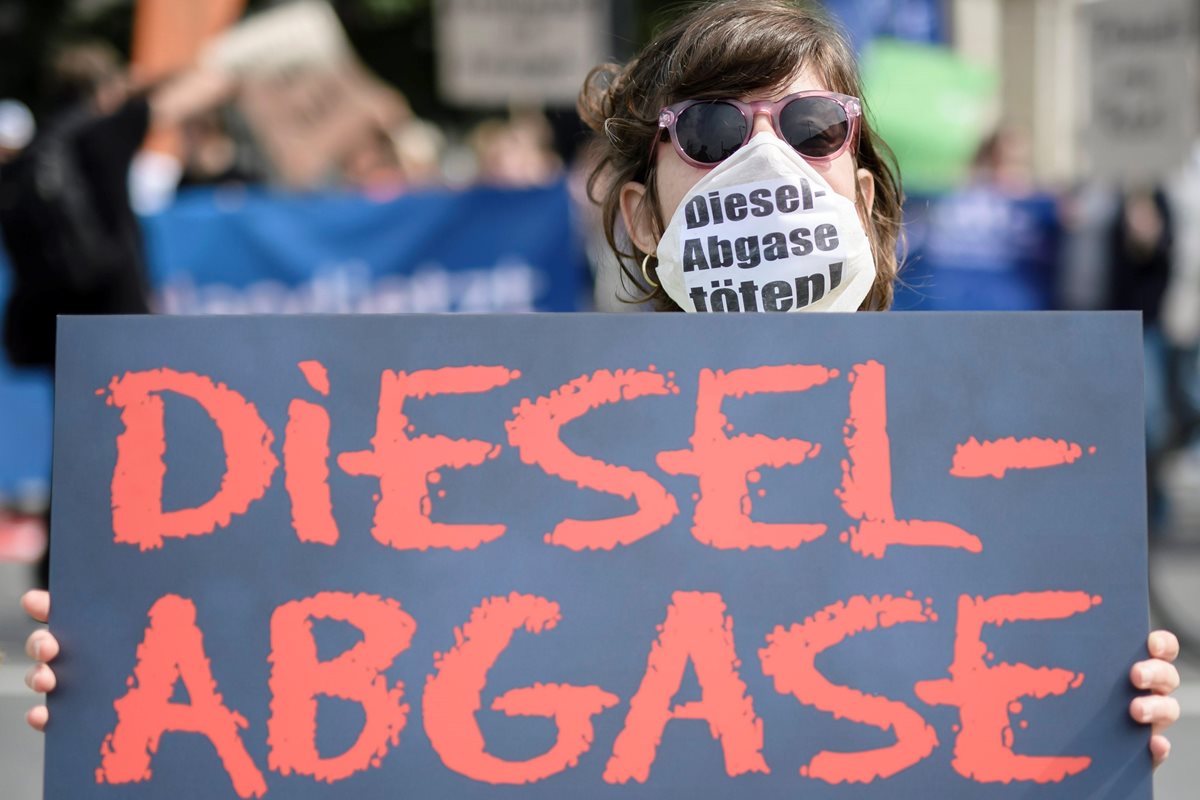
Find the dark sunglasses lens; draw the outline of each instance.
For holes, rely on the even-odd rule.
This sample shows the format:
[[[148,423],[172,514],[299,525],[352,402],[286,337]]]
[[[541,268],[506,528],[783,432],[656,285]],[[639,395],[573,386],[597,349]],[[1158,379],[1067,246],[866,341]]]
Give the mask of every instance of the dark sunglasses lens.
[[[804,97],[789,103],[780,114],[780,128],[786,141],[802,155],[819,158],[833,154],[846,142],[850,131],[850,122],[843,107],[832,99],[820,97]]]
[[[706,164],[719,163],[741,147],[746,137],[747,125],[745,118],[737,108],[726,102],[698,103],[684,110],[677,120],[675,130],[680,148],[693,160]]]

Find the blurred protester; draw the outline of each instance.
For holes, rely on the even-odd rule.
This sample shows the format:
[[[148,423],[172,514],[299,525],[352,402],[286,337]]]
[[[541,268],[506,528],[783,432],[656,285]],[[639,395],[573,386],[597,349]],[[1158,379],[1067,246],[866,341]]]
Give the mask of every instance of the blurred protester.
[[[635,281],[626,274],[605,235],[601,207],[589,197],[588,181],[603,157],[603,146],[598,139],[591,139],[578,149],[568,171],[567,183],[578,228],[582,235],[590,274],[591,290],[590,303],[581,303],[581,310],[593,310],[610,313],[651,311],[649,307],[638,299],[654,289],[641,281]],[[602,196],[607,189],[600,178],[597,184],[597,195]]]
[[[1106,236],[1106,309],[1141,311],[1144,334],[1144,367],[1148,492],[1151,532],[1161,532],[1167,518],[1167,506],[1162,484],[1163,459],[1171,447],[1171,425],[1175,416],[1171,350],[1162,334],[1161,315],[1167,286],[1171,276],[1174,245],[1175,221],[1165,190],[1156,188],[1128,190],[1118,194],[1114,213],[1109,220]]]
[[[181,128],[184,161],[179,184],[180,188],[203,186],[258,183],[264,178],[228,130],[221,109],[212,109],[185,121]]]
[[[911,258],[901,278],[910,288],[897,294],[897,307],[927,310],[1033,310],[1053,308],[1055,301],[1056,265],[1061,236],[1057,198],[1033,187],[1028,143],[1019,132],[1002,128],[987,138],[977,151],[968,185],[923,203],[916,199],[906,207]]]
[[[470,135],[470,143],[476,157],[478,182],[487,185],[515,188],[542,186],[553,182],[562,175],[563,165],[553,146],[553,131],[543,113],[517,113],[509,120],[493,119],[480,123]]]
[[[130,165],[152,124],[174,125],[226,98],[233,86],[223,76],[192,71],[153,88],[135,91],[114,50],[103,44],[84,44],[65,48],[53,60],[50,77],[52,101],[45,125],[26,151],[6,169],[0,196],[0,229],[14,271],[14,281],[4,320],[4,344],[11,361],[21,366],[52,366],[56,314],[144,313],[148,311],[148,287],[139,226],[131,206],[128,182]]]
[[[152,124],[174,125],[227,98],[233,86],[224,76],[202,71],[187,72],[154,87],[135,90],[114,49],[102,44],[81,44],[62,49],[53,59],[49,78],[51,106],[36,139],[5,168],[0,188],[0,231],[14,274],[4,320],[4,345],[11,362],[24,367],[52,367],[55,359],[55,319],[58,314],[148,313],[149,291],[140,230],[130,201],[129,168]],[[40,579],[45,584],[47,572],[43,561]]]
[[[1083,186],[1070,201],[1067,215],[1070,225],[1062,299],[1066,308],[1129,310],[1141,312],[1144,329],[1145,428],[1151,533],[1163,533],[1170,519],[1163,482],[1165,466],[1173,454],[1194,440],[1200,420],[1200,380],[1197,376],[1197,341],[1200,337],[1200,229],[1192,222],[1200,217],[1200,147],[1189,164],[1164,185],[1119,190],[1093,183]]]
[[[1116,213],[1110,222],[1108,233],[1108,299],[1105,305],[1109,309],[1142,311],[1144,324],[1149,328],[1158,329],[1166,288],[1170,277],[1174,236],[1174,222],[1165,191],[1161,187],[1147,190],[1133,190],[1123,193],[1118,199]]]
[[[363,192],[374,200],[383,201],[397,197],[406,187],[406,177],[395,142],[385,129],[376,127],[366,131],[344,157],[341,164],[341,175],[346,186]]]
[[[396,125],[372,127],[363,133],[341,162],[341,177],[344,185],[364,192],[373,199],[380,201],[391,200],[403,192],[445,184],[441,168],[441,154],[445,144],[445,138],[437,127],[431,123],[414,117],[407,117]]]
[[[0,100],[0,166],[13,160],[33,139],[36,129],[34,117],[28,108],[21,102],[10,99]]]
[[[413,117],[392,134],[397,154],[407,183],[410,188],[425,188],[445,184],[445,179],[441,164],[446,145],[446,138],[438,126],[428,121]]]

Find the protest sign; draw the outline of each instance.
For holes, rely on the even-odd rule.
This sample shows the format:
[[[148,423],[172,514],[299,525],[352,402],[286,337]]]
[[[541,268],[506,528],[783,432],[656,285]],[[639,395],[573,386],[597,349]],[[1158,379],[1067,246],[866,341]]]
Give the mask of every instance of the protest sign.
[[[1196,137],[1200,120],[1196,86],[1200,38],[1197,25],[1200,21],[1195,0],[1105,0],[1084,7],[1089,67],[1091,122],[1083,133],[1089,154],[1089,173],[1101,178],[1132,185],[1150,185],[1173,174],[1183,165]]]
[[[696,798],[1149,798],[1148,733],[1128,719],[1130,665],[1144,654],[1147,614],[1139,321],[1136,315],[778,315],[64,318],[59,335],[51,626],[63,644],[47,742],[47,798],[221,797]]]
[[[204,52],[204,63],[216,68],[243,76],[278,72],[307,67],[329,67],[352,57],[352,51],[338,17],[329,4],[323,0],[298,0],[250,16],[208,44]]]
[[[252,15],[214,40],[204,51],[204,63],[240,77],[239,107],[275,168],[279,181],[291,187],[310,188],[319,185],[373,134],[388,134],[408,118],[408,105],[399,94],[369,73],[358,61],[335,12],[324,0],[301,0]]]
[[[312,188],[328,183],[331,175],[346,168],[346,162],[359,149],[369,145],[373,136],[389,143],[392,133],[409,118],[407,102],[396,92],[372,76],[355,61],[348,60],[327,67],[286,70],[248,79],[243,86],[239,98],[240,108],[274,167],[278,180],[289,187]]]
[[[548,105],[574,107],[581,85],[592,67],[607,60],[611,25],[611,0],[436,0],[434,7],[439,86],[444,100],[453,104],[493,108],[513,104]]]

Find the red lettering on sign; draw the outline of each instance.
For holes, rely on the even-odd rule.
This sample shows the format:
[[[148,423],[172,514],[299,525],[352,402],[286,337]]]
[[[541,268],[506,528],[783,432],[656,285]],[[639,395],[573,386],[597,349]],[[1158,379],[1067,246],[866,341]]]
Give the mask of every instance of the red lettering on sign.
[[[210,663],[204,651],[202,634],[196,623],[195,606],[190,600],[174,595],[164,595],[149,609],[150,624],[137,651],[137,660],[128,693],[113,703],[118,722],[101,746],[102,763],[96,772],[97,783],[120,784],[148,780],[152,777],[151,760],[164,733],[199,733],[210,740],[239,797],[261,797],[268,791],[264,779],[245,748],[238,730],[249,726],[244,716],[226,707],[213,678]],[[182,681],[189,695],[189,705],[170,702],[176,681]]]
[[[328,412],[321,406],[299,399],[294,399],[290,402],[283,449],[285,470],[285,485],[292,505],[292,524],[300,541],[330,545],[337,544],[339,534],[336,521],[333,516],[328,463],[330,453],[329,440],[331,423]]]
[[[603,405],[650,396],[662,396],[679,391],[662,375],[649,371],[619,370],[615,373],[600,369],[591,375],[581,377],[534,401],[523,400],[506,426],[510,444],[517,449],[523,462],[540,466],[547,474],[571,481],[582,488],[616,495],[637,502],[637,511],[626,516],[597,520],[564,519],[546,537],[546,542],[577,551],[591,549],[610,550],[619,545],[628,545],[657,531],[670,522],[678,513],[677,502],[660,483],[645,473],[576,454],[561,441],[561,431],[564,426]]]
[[[1078,444],[1065,441],[1037,438],[1016,439],[1012,437],[981,442],[971,436],[968,441],[956,446],[950,473],[954,477],[973,478],[991,476],[998,479],[1003,478],[1008,469],[1037,469],[1074,463],[1083,456],[1083,448]]]
[[[321,362],[314,360],[299,361],[298,366],[310,386],[322,396],[328,396],[330,391],[330,383],[327,370]]]
[[[244,513],[252,502],[262,497],[279,462],[271,450],[273,436],[252,404],[223,384],[215,384],[206,376],[163,369],[127,373],[110,381],[108,404],[120,407],[125,430],[117,436],[117,459],[111,486],[114,541],[137,545],[142,550],[162,547],[164,538],[180,538],[211,533],[217,526],[227,526],[232,516]],[[166,448],[162,392],[173,392],[197,401],[220,430],[227,467],[217,494],[197,508],[163,511],[162,498],[166,466],[163,458]]]
[[[348,474],[377,476],[380,480],[380,498],[376,507],[372,535],[383,544],[399,549],[449,548],[453,550],[474,549],[503,535],[506,526],[499,524],[450,524],[434,522],[430,518],[429,482],[438,479],[435,470],[444,467],[459,469],[480,464],[499,455],[500,445],[480,440],[452,439],[442,435],[407,437],[411,426],[403,410],[406,399],[448,394],[483,393],[502,386],[519,377],[519,373],[503,367],[465,366],[416,371],[412,373],[384,371],[382,375],[376,433],[372,440],[373,449],[340,454],[337,462]]]
[[[475,716],[479,709],[489,670],[509,645],[514,632],[522,627],[533,635],[554,627],[560,619],[559,605],[544,598],[513,593],[508,596],[485,599],[471,614],[470,621],[455,633],[458,644],[443,654],[435,654],[435,672],[427,678],[423,699],[424,726],[432,746],[447,767],[474,780],[495,784],[523,784],[539,781],[574,766],[592,744],[594,733],[592,717],[619,703],[618,698],[596,686],[542,684],[511,690],[495,699],[492,708],[513,715],[553,718],[559,732],[553,746],[544,754],[522,761],[503,760],[486,752],[484,738]]]
[[[797,523],[764,523],[751,520],[752,504],[748,482],[756,480],[758,467],[777,468],[801,463],[819,454],[819,446],[804,440],[773,438],[761,434],[728,436],[726,431],[732,428],[721,409],[723,399],[761,393],[800,392],[825,383],[837,376],[837,371],[810,365],[781,365],[726,371],[700,370],[694,432],[689,441],[692,449],[662,452],[657,459],[659,466],[671,475],[693,475],[699,477],[699,497],[696,504],[692,532],[697,540],[720,549],[772,548],[777,550],[794,548],[820,537],[826,530],[825,524]]]
[[[679,719],[707,721],[713,737],[722,743],[726,773],[732,777],[751,772],[770,773],[763,756],[763,722],[754,713],[753,702],[736,670],[740,663],[735,652],[732,617],[725,615],[726,606],[719,593],[675,592],[657,640],[653,643],[642,683],[632,699],[624,728],[617,738],[603,777],[608,783],[646,782],[667,722]],[[693,664],[702,695],[701,700],[671,708],[672,698],[679,692],[688,660]]]
[[[271,618],[271,715],[268,721],[269,766],[286,776],[293,772],[331,783],[380,764],[390,745],[395,746],[405,725],[409,706],[403,702],[403,682],[390,687],[384,673],[398,655],[409,647],[417,625],[395,600],[366,594],[324,592],[305,599],[288,602],[278,607]],[[366,719],[355,743],[340,755],[323,759],[316,746],[318,696],[334,697],[361,705]],[[363,639],[334,659],[320,662],[312,628],[313,620],[334,620],[351,624],[362,632]]]
[[[851,721],[895,732],[896,743],[887,747],[852,753],[820,751],[800,770],[800,774],[835,784],[844,782],[869,783],[879,778],[888,778],[916,764],[930,755],[938,743],[935,730],[914,710],[904,703],[832,683],[815,666],[817,656],[858,633],[905,623],[935,620],[936,615],[916,600],[908,598],[856,596],[845,602],[834,603],[786,630],[780,625],[767,638],[767,646],[759,651],[765,676],[774,678],[775,689],[783,694],[792,694],[802,703]]]
[[[845,436],[848,458],[842,462],[843,484],[837,492],[846,513],[860,523],[841,534],[842,541],[848,541],[852,550],[864,556],[882,558],[888,546],[899,545],[959,548],[974,553],[982,552],[982,545],[978,537],[948,522],[896,519],[892,494],[891,459],[890,441],[887,433],[886,376],[884,365],[872,360],[854,367],[849,376],[851,383],[849,416],[846,422]]]
[[[982,627],[1020,621],[1063,619],[1085,612],[1101,600],[1084,592],[1046,591],[973,598],[965,595],[959,598],[954,660],[949,668],[950,678],[918,682],[915,687],[918,697],[932,705],[948,705],[960,708],[961,729],[957,736],[952,764],[958,774],[980,782],[1034,781],[1038,783],[1057,782],[1088,769],[1090,757],[1032,756],[1013,753],[1013,738],[1009,705],[1024,697],[1042,698],[1061,694],[1081,684],[1084,676],[1062,668],[1036,668],[1024,663],[986,665],[987,646],[982,640]]]

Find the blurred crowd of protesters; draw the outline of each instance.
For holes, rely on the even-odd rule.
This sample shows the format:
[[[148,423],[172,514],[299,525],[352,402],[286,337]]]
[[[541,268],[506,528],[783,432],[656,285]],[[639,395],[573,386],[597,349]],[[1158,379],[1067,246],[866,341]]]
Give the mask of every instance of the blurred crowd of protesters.
[[[4,342],[9,361],[22,366],[52,366],[56,313],[144,313],[150,310],[150,297],[137,213],[163,208],[180,188],[280,182],[278,165],[244,113],[246,94],[264,89],[242,84],[236,75],[199,65],[152,84],[139,84],[108,45],[86,44],[65,47],[51,62],[49,104],[36,118],[16,101],[0,101],[0,230],[11,267],[10,296],[4,317]],[[896,308],[935,310],[1129,309],[1142,312],[1146,331],[1147,436],[1155,523],[1164,513],[1157,482],[1165,456],[1197,445],[1200,423],[1200,150],[1169,183],[1130,191],[1088,184],[1053,194],[1033,182],[1028,142],[1015,130],[1000,129],[981,144],[969,178],[960,188],[932,197],[909,197],[906,225],[909,255]],[[415,115],[400,92],[385,86],[367,94],[369,124],[354,131],[307,189],[359,191],[380,202],[427,187],[482,185],[528,188],[587,173],[561,146],[563,139],[539,110],[515,110],[465,131],[448,131]],[[636,293],[636,287],[622,287],[604,247],[592,248],[598,307],[607,311],[636,308],[618,299]],[[175,156],[141,150],[150,131],[160,125],[176,130],[179,146]],[[579,180],[571,180],[573,196],[589,211]]]
[[[272,166],[232,103],[241,88],[234,76],[198,66],[150,86],[138,86],[111,46],[83,43],[64,48],[50,65],[50,102],[37,127],[27,109],[12,100],[0,105],[0,226],[15,278],[5,318],[5,341],[10,360],[19,365],[51,365],[53,357],[53,318],[55,313],[142,313],[148,311],[148,287],[136,214],[162,209],[177,189],[206,185],[257,184],[272,180]],[[402,96],[390,89],[369,125],[338,149],[342,154],[309,189],[356,189],[382,201],[416,189],[477,183],[508,187],[541,186],[558,180],[565,170],[548,120],[538,111],[514,111],[509,117],[484,120],[455,145],[438,126],[414,116]],[[179,158],[139,151],[152,127],[176,128],[182,144]]]
[[[1164,468],[1170,459],[1183,454],[1200,468],[1200,223],[1200,143],[1187,164],[1167,181],[1154,185],[1118,188],[1089,181],[1060,194],[1037,187],[1032,178],[1030,146],[1020,132],[1002,128],[984,141],[976,155],[970,179],[960,188],[932,198],[910,198],[906,208],[909,257],[896,307],[933,310],[1125,310],[1141,312],[1144,327],[1146,426],[1151,531],[1161,534],[1170,521],[1163,484]]]
[[[194,187],[267,184],[278,179],[272,161],[235,104],[245,89],[234,74],[198,65],[151,84],[140,84],[113,48],[100,42],[63,47],[49,62],[46,107],[36,115],[16,100],[0,100],[0,243],[9,268],[7,301],[3,313],[3,343],[8,362],[18,367],[53,370],[57,314],[138,314],[151,312],[152,297],[138,216],[164,208],[179,191]],[[530,187],[551,184],[564,174],[564,162],[555,149],[553,131],[541,112],[514,112],[506,118],[489,119],[455,140],[431,123],[415,116],[400,93],[387,89],[370,96],[369,125],[357,129],[336,147],[338,155],[306,189],[359,191],[382,202],[410,191],[440,186],[461,187],[476,183],[506,187]],[[174,130],[180,145],[175,155],[142,149],[154,129]],[[8,531],[25,530],[27,509],[17,521],[0,519]]]
[[[193,70],[157,86],[137,87],[109,47],[97,44],[66,48],[52,63],[49,104],[35,137],[25,149],[0,167],[0,231],[13,275],[4,320],[4,347],[13,363],[23,366],[53,366],[56,314],[147,313],[149,288],[139,226],[130,197],[131,166],[152,126],[177,124],[222,102],[233,88],[218,75]]]

